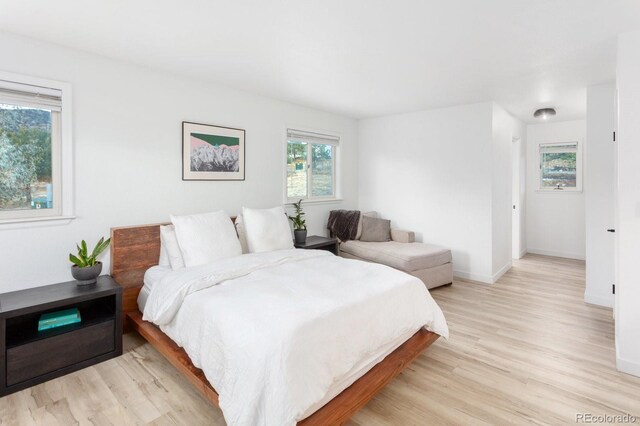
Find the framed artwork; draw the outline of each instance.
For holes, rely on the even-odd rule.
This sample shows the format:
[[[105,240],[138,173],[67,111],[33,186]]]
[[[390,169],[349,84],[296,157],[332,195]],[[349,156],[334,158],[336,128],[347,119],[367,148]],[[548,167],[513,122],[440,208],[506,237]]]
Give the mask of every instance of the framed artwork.
[[[245,130],[232,128],[187,122],[183,122],[183,167],[182,180],[245,180]]]

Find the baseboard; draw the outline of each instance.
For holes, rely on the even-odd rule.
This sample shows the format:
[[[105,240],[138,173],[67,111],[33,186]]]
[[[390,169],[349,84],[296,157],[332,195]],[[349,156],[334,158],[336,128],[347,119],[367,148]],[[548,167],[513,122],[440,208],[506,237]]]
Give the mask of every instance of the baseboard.
[[[616,357],[616,366],[618,370],[624,373],[640,377],[640,363],[630,361],[626,360]]]
[[[622,372],[628,374],[640,377],[640,363],[627,360],[623,359],[619,356],[619,350],[618,339],[616,338],[614,343],[615,347],[616,357],[616,366],[617,370]]]
[[[493,283],[492,279],[493,277],[489,275],[471,273],[467,271],[455,270],[454,269],[453,273],[455,277],[467,280],[474,281],[485,284],[491,284]]]
[[[585,254],[580,254],[560,252],[531,248],[527,248],[526,251],[528,253],[548,256],[565,258],[579,260],[585,260]]]
[[[512,266],[512,262],[511,260],[506,264],[492,276],[492,283],[494,283],[498,281]]]
[[[512,254],[512,260],[518,260],[522,258],[527,252],[526,248],[525,250],[524,248],[522,251],[515,255],[515,257],[514,258]]]
[[[586,303],[599,306],[612,308],[614,304],[614,300],[613,295],[605,295],[593,294],[585,292],[584,295],[584,300]]]
[[[510,261],[505,265],[496,273],[491,276],[489,275],[473,273],[467,271],[455,270],[453,271],[454,277],[456,277],[467,280],[479,282],[485,284],[493,284],[512,267],[512,262]]]

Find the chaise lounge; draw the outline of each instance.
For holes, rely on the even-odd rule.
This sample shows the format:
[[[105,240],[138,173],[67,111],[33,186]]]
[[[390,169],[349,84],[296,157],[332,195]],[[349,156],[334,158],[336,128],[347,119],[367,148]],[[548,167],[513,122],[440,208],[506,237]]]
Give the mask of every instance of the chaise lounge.
[[[361,215],[356,236],[354,240],[340,241],[339,246],[339,255],[343,257],[383,264],[408,273],[421,279],[429,289],[453,283],[453,271],[451,250],[439,246],[416,242],[414,232],[396,229],[390,229],[390,241],[374,242],[361,240],[363,216],[376,217],[376,212],[369,212]]]

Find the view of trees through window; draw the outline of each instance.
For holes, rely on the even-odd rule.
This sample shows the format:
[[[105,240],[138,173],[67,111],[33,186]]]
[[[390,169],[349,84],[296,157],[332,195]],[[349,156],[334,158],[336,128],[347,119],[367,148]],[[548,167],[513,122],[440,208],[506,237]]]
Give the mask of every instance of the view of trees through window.
[[[316,144],[312,144],[311,148],[312,158],[312,196],[318,197],[333,196],[333,145]]]
[[[289,141],[287,145],[287,196],[291,199],[308,197],[309,186],[312,197],[325,197],[334,195],[334,146],[327,144],[321,144],[293,141]]]
[[[37,209],[49,209],[53,207],[52,196],[52,145],[51,136],[52,114],[49,110],[9,105],[0,103],[0,210]]]
[[[290,198],[307,198],[307,143],[289,141],[287,145],[287,196]]]
[[[541,153],[541,180],[543,188],[552,188],[556,187],[565,188],[575,188],[577,183],[576,172],[577,174],[576,161],[576,152],[562,152],[558,153]]]

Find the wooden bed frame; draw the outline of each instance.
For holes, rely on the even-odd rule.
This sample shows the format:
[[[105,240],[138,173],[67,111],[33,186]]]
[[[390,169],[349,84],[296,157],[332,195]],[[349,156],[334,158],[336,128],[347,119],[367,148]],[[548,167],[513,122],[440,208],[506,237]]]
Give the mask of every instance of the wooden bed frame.
[[[160,250],[159,228],[161,224],[111,228],[111,275],[119,285],[123,286],[123,311],[125,332],[135,330],[153,346],[209,400],[218,406],[218,394],[206,379],[202,370],[195,367],[184,350],[153,324],[143,320],[137,304],[137,297],[143,285],[143,277],[146,270],[157,264]],[[310,416],[297,424],[306,426],[343,424],[378,393],[384,386],[400,373],[426,348],[439,338],[437,334],[421,329],[409,339],[349,387]]]

